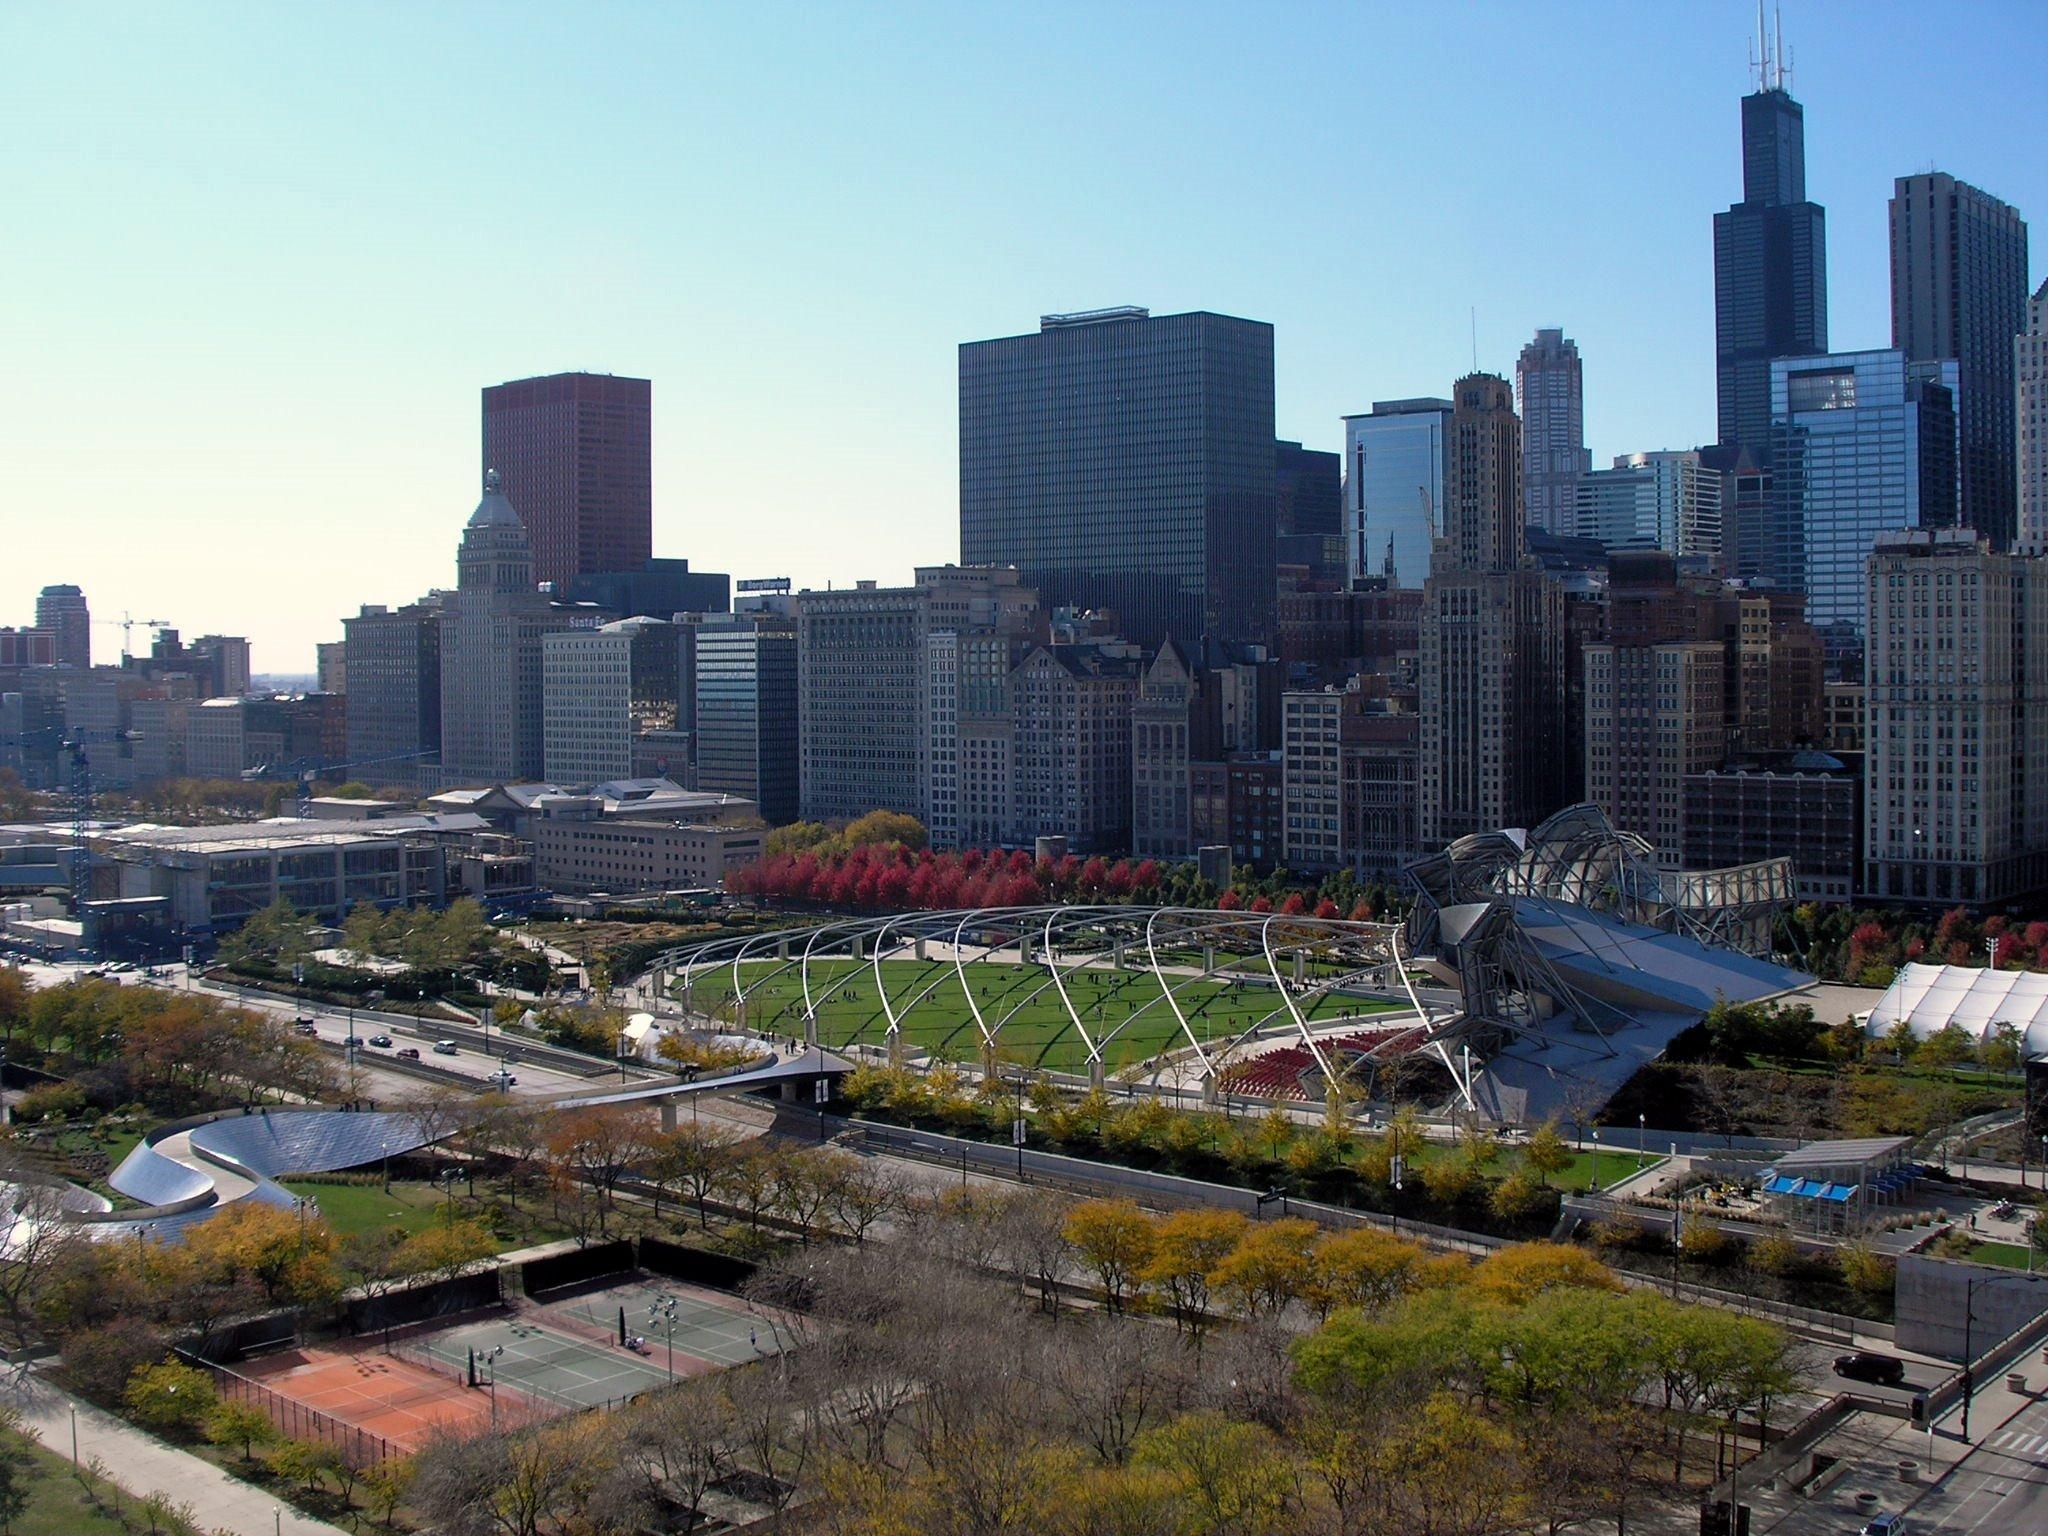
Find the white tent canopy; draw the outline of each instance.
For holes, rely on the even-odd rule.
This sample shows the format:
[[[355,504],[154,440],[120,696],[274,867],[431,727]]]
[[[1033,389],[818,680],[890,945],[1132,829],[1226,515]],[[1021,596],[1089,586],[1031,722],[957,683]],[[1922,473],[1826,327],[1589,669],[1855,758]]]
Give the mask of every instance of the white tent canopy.
[[[1979,1042],[1989,1038],[1999,1024],[2009,1024],[2022,1033],[2024,1054],[2030,1058],[2048,1054],[2048,974],[1944,965],[1906,964],[1872,1010],[1865,1027],[1870,1035],[1882,1037],[1904,1019],[1916,1039],[1926,1039],[1955,1024]]]

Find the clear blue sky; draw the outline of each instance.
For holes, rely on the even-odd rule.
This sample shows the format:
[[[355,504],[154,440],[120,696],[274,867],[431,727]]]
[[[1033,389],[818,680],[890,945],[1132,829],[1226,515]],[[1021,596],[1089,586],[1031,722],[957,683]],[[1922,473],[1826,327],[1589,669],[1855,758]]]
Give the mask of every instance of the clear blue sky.
[[[654,379],[655,550],[713,570],[844,582],[956,557],[955,344],[1033,328],[1040,312],[1126,303],[1235,312],[1276,325],[1279,433],[1336,448],[1340,415],[1380,398],[1440,392],[1471,363],[1473,307],[1481,366],[1505,372],[1534,326],[1562,325],[1583,347],[1593,456],[1694,444],[1713,436],[1710,214],[1739,195],[1738,114],[1754,7],[1733,3],[1251,5],[71,4],[0,2],[0,622],[25,622],[43,582],[79,581],[96,611],[252,636],[258,670],[310,671],[312,647],[363,601],[400,602],[453,579],[456,538],[476,496],[479,385],[573,367]],[[2039,4],[1796,3],[1784,19],[1808,120],[1809,192],[1829,209],[1831,336],[1838,347],[1889,343],[1885,203],[1894,175],[1939,166],[2048,218],[2048,33]]]

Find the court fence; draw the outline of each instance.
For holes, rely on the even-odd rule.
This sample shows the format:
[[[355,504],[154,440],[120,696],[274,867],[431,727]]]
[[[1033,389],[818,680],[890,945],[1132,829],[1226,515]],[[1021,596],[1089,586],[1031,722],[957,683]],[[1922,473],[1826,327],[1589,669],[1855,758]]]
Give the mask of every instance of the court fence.
[[[414,1339],[394,1339],[388,1347],[389,1353],[435,1373],[478,1388],[506,1394],[504,1409],[517,1422],[532,1422],[595,1410],[611,1412],[625,1408],[646,1391],[592,1401],[588,1401],[546,1388],[532,1381],[499,1379],[494,1368],[487,1366],[476,1371],[476,1379],[471,1382],[469,1370]]]
[[[632,1241],[622,1239],[529,1260],[521,1266],[521,1288],[529,1296],[575,1284],[630,1272],[636,1267]]]
[[[221,1400],[250,1403],[263,1409],[280,1432],[288,1438],[320,1442],[333,1448],[349,1466],[361,1472],[391,1458],[408,1454],[408,1450],[379,1435],[324,1413],[202,1356],[182,1350],[178,1353],[187,1363],[209,1372]]]

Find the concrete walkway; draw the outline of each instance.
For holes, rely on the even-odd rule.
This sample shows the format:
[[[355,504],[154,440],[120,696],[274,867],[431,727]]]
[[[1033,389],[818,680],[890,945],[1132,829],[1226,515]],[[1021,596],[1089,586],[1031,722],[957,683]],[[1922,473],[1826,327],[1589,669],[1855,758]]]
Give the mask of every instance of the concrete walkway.
[[[305,1516],[199,1458],[175,1448],[79,1400],[30,1371],[15,1375],[0,1392],[0,1401],[15,1409],[47,1450],[69,1459],[73,1453],[73,1416],[75,1410],[77,1460],[83,1465],[98,1457],[121,1488],[138,1500],[160,1490],[178,1504],[188,1504],[201,1531],[229,1530],[243,1536],[345,1536],[340,1528]]]

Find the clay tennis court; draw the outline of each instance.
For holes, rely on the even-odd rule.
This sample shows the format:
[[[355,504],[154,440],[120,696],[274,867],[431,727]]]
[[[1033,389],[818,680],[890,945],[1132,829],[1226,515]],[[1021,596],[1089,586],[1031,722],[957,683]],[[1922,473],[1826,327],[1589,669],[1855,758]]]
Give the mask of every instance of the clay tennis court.
[[[416,1450],[437,1428],[469,1433],[489,1427],[494,1412],[490,1393],[466,1387],[459,1379],[367,1347],[359,1353],[304,1347],[241,1363],[234,1372],[283,1403],[264,1400],[260,1392],[252,1396],[272,1412],[273,1418],[288,1417],[293,1403],[381,1438],[403,1451]],[[501,1413],[516,1409],[524,1416],[527,1404],[510,1399],[497,1405]],[[306,1433],[282,1423],[287,1433]]]

